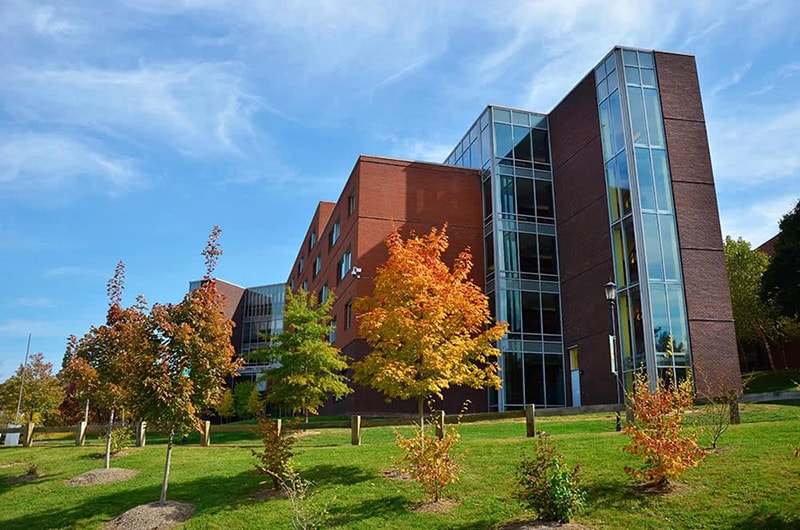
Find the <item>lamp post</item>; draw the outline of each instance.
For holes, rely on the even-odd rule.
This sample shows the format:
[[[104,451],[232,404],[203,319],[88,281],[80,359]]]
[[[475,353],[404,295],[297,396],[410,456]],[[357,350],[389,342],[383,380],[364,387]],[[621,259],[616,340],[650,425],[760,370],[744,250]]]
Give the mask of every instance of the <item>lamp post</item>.
[[[616,328],[615,310],[616,294],[616,285],[613,281],[608,283],[604,286],[605,296],[608,303],[610,324],[609,333],[609,349],[611,365],[611,370],[616,379],[616,385],[617,405],[620,406],[620,372],[621,366],[617,365]],[[616,411],[616,422],[615,426],[617,432],[621,431],[621,423],[619,410]]]

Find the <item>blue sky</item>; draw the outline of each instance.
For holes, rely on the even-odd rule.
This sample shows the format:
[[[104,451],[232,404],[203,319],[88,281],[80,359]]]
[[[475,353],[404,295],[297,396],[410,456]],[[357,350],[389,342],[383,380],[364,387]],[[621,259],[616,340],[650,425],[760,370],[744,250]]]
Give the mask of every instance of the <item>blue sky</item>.
[[[127,266],[126,303],[140,293],[152,302],[175,302],[204,270],[200,252],[214,223],[224,230],[218,276],[248,286],[284,281],[318,200],[335,200],[360,153],[440,162],[488,103],[548,112],[615,44],[689,53],[697,58],[724,233],[759,244],[777,232],[777,221],[800,196],[800,12],[796,1],[606,1],[580,0],[544,2],[331,1],[285,2],[217,0],[124,0],[60,2],[5,0],[0,4],[0,268],[4,283],[0,298],[0,382],[23,361],[28,333],[33,334],[31,347],[59,367],[68,333],[80,335],[105,318],[105,285],[119,259]]]

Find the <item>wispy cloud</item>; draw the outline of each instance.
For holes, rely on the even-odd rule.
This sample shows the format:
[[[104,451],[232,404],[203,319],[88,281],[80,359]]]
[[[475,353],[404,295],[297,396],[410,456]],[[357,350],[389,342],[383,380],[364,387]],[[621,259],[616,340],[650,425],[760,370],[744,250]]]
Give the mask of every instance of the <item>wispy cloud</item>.
[[[709,95],[712,97],[723,91],[740,83],[752,66],[752,62],[748,62],[736,68],[730,75],[721,79],[711,87]]]
[[[51,298],[43,296],[38,296],[36,297],[23,297],[13,301],[11,304],[12,306],[30,308],[52,308],[56,306],[56,302]]]
[[[4,321],[0,321],[0,336],[5,337],[26,337],[29,333],[39,338],[46,337],[56,337],[61,336],[66,337],[61,324],[57,322],[48,320],[8,319]]]
[[[103,69],[92,67],[48,68],[13,68],[6,72],[0,95],[8,101],[8,110],[18,121],[32,123],[56,123],[84,129],[123,141],[150,141],[173,147],[186,155],[201,157],[208,154],[240,153],[242,141],[254,145],[253,117],[261,107],[259,98],[246,88],[241,65],[234,63],[178,63],[144,64],[128,69]]]
[[[746,205],[739,201],[731,201],[730,206],[720,212],[720,217],[723,234],[736,238],[741,237],[755,247],[763,243],[779,232],[778,225],[782,217],[793,208],[800,196],[784,196],[776,198],[770,197],[768,192],[763,200]]]
[[[62,191],[71,186],[78,183],[86,187],[93,187],[113,195],[121,193],[140,184],[142,179],[131,158],[106,154],[99,149],[75,139],[57,134],[24,133],[0,137],[0,190],[24,194]]]

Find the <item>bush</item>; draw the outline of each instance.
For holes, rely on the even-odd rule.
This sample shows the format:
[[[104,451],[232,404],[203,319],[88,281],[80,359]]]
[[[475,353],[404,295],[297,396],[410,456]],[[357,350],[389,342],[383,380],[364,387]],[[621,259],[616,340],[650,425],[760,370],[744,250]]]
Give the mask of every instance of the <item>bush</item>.
[[[279,489],[289,470],[289,463],[294,454],[292,449],[295,439],[280,432],[274,419],[258,419],[258,425],[251,430],[262,439],[264,450],[260,452],[252,449],[252,454],[260,460],[254,465],[259,472],[270,476],[274,489]]]
[[[670,378],[660,380],[655,393],[650,393],[647,376],[641,372],[635,375],[633,392],[628,395],[629,404],[628,408],[635,420],[624,427],[623,432],[631,437],[632,443],[622,449],[627,452],[643,459],[643,466],[639,469],[625,467],[625,471],[637,478],[648,480],[659,486],[665,486],[669,480],[679,478],[687,467],[698,467],[705,454],[697,445],[697,436],[683,431],[683,413],[693,405],[692,386],[689,378],[675,386]]]
[[[457,481],[460,467],[458,462],[451,453],[456,443],[461,439],[455,427],[451,427],[444,432],[441,439],[436,436],[425,435],[421,427],[417,426],[412,437],[407,438],[395,431],[396,445],[404,451],[403,461],[399,463],[400,471],[408,474],[416,480],[427,494],[431,496],[434,501],[439,501],[444,487]]]
[[[551,521],[567,522],[581,509],[585,502],[584,493],[579,487],[578,475],[581,467],[577,464],[571,469],[565,464],[563,455],[557,452],[547,433],[539,432],[532,456],[523,454],[516,470],[518,497],[529,508],[536,512],[540,519]]]
[[[290,501],[292,508],[292,527],[296,530],[315,530],[327,527],[328,513],[327,508],[313,502],[314,490],[314,483],[302,478],[295,468],[293,463],[290,459],[286,461],[282,475],[273,474],[281,489]]]

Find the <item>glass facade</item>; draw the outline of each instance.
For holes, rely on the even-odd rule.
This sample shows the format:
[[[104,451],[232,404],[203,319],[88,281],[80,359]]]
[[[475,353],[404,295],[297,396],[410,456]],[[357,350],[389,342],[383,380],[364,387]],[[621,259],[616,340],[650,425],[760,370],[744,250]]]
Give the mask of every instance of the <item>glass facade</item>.
[[[630,388],[633,371],[646,370],[652,384],[668,372],[676,379],[685,379],[691,366],[687,319],[671,184],[653,52],[616,48],[594,69],[601,133],[617,294],[620,343],[626,387]]]
[[[509,322],[509,333],[499,344],[504,387],[497,395],[490,395],[490,409],[495,410],[519,409],[530,402],[540,406],[564,406],[566,402],[557,246],[548,123],[547,115],[507,108],[492,106],[485,110],[447,158],[445,164],[482,169],[486,290],[495,319]]]

